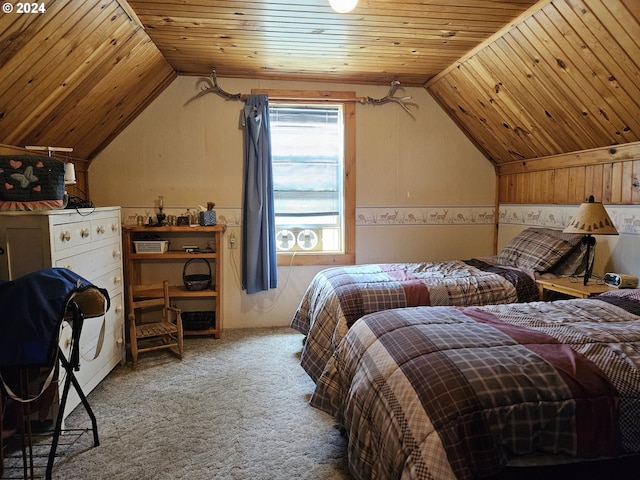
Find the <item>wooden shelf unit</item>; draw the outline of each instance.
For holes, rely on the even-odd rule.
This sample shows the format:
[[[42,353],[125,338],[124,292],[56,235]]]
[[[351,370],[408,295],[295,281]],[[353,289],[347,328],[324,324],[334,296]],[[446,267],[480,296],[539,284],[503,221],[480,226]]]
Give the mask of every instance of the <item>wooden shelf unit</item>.
[[[126,284],[136,285],[158,283],[165,278],[146,278],[143,269],[143,265],[164,264],[173,271],[173,277],[170,281],[170,298],[175,299],[211,299],[213,303],[213,310],[215,314],[215,325],[205,330],[185,330],[185,336],[196,335],[211,335],[215,338],[221,338],[223,330],[222,297],[221,293],[222,281],[222,236],[226,229],[226,225],[204,226],[170,226],[154,227],[131,225],[122,225],[125,275]],[[211,266],[212,282],[212,287],[204,290],[195,291],[187,290],[183,283],[178,283],[177,278],[179,272],[181,280],[184,265],[187,261],[195,258],[207,260]],[[149,236],[156,236],[164,240],[170,240],[169,249],[164,253],[136,253],[133,241],[143,239]],[[191,253],[186,252],[178,246],[171,244],[181,240],[188,239],[188,245],[197,245],[202,249],[208,246],[208,242],[213,240],[214,253],[195,252]],[[163,295],[159,290],[158,295]]]

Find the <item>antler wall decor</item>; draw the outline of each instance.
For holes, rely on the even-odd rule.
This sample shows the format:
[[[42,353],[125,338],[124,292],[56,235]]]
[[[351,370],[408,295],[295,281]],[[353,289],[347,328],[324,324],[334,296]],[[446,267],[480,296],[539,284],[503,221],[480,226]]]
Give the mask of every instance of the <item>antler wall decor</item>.
[[[357,102],[362,104],[381,105],[387,103],[397,103],[408,113],[413,117],[413,115],[409,107],[410,105],[415,106],[415,104],[407,102],[412,98],[411,96],[399,97],[393,96],[401,83],[398,81],[393,81],[386,96],[376,99],[369,96],[365,97],[356,97],[340,99],[332,98],[308,98],[273,96],[268,97],[273,100],[288,101],[302,101],[306,100],[323,101]],[[208,93],[214,93],[227,100],[246,100],[248,94],[237,93],[232,94],[222,89],[218,83],[215,70],[213,70],[210,78],[203,79],[207,84],[206,88],[202,88],[201,92],[188,101],[192,101]]]

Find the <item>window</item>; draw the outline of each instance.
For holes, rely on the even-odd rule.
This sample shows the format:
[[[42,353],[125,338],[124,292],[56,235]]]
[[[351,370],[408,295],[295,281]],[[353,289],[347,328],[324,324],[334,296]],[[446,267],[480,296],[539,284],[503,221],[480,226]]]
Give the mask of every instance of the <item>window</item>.
[[[315,101],[302,92],[275,93],[253,91],[270,95],[270,122],[275,209],[276,235],[276,244],[279,265],[346,264],[355,262],[355,217],[354,120],[355,107],[352,93],[338,92],[322,92],[322,101],[318,101],[318,93],[314,91]],[[295,102],[287,99],[296,96]]]

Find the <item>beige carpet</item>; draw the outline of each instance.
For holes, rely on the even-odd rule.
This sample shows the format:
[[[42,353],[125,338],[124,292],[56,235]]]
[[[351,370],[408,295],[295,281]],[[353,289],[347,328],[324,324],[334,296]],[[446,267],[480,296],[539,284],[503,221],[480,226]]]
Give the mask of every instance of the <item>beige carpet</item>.
[[[56,460],[52,477],[68,479],[235,479],[239,480],[316,479],[351,479],[347,466],[345,442],[331,417],[309,406],[308,400],[314,385],[299,365],[302,336],[287,328],[248,330],[227,330],[223,339],[187,338],[185,358],[181,361],[167,353],[154,352],[142,355],[135,371],[130,365],[116,368],[88,397],[98,421],[100,445],[93,449],[90,435],[84,435],[81,445],[75,444],[64,457]],[[67,419],[66,428],[90,427],[86,413],[80,406]]]

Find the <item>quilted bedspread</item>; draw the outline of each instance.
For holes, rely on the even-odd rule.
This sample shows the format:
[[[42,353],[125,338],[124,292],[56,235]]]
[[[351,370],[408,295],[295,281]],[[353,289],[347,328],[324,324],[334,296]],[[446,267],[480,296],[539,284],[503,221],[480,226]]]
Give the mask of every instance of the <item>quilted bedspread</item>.
[[[331,268],[318,272],[305,292],[297,310],[290,323],[291,327],[307,336],[301,359],[301,365],[313,380],[317,381],[331,355],[352,324],[365,314],[388,309],[425,305],[447,305],[464,306],[536,301],[539,294],[532,274],[521,270],[493,265],[478,259],[461,261],[385,264],[371,264]]]
[[[318,382],[310,404],[335,416],[346,429],[351,472],[359,479],[468,479],[497,474],[511,458],[535,453],[568,455],[582,459],[640,452],[640,306],[638,289],[634,299],[612,296],[557,301],[474,307],[405,308],[370,314],[354,324],[337,349]]]

